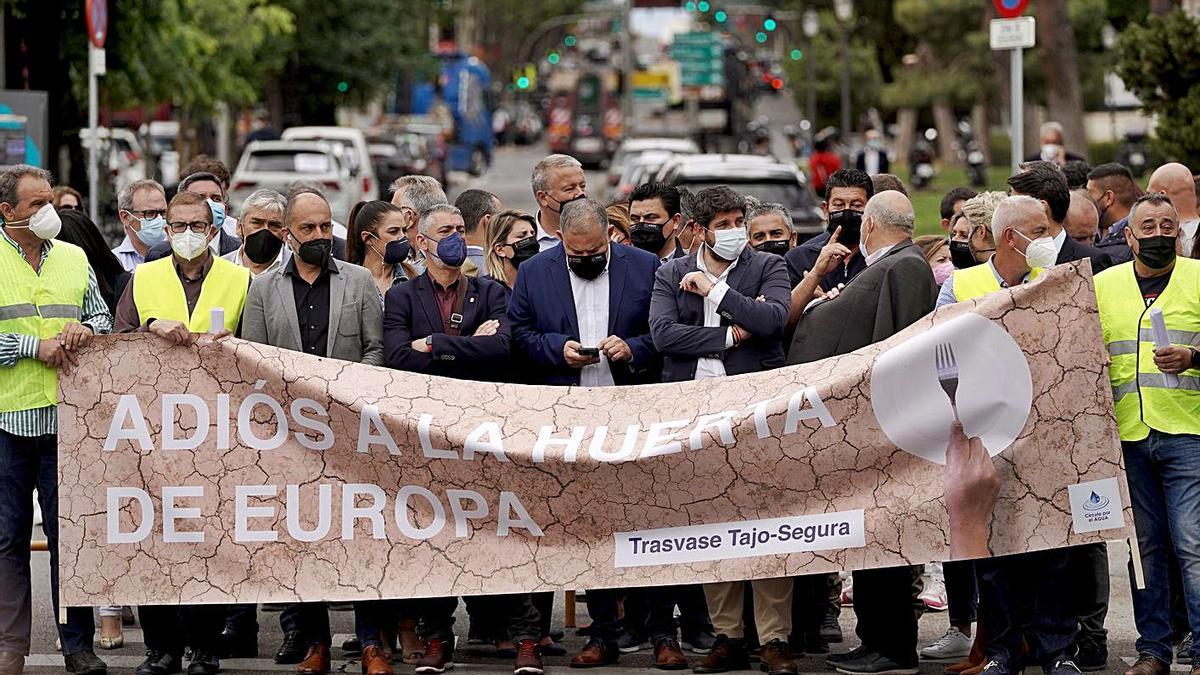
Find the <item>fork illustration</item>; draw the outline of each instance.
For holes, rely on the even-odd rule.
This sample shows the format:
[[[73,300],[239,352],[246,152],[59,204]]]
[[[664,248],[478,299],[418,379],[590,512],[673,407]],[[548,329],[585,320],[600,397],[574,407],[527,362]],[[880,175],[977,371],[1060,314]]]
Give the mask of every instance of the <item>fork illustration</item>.
[[[956,399],[956,394],[959,378],[959,372],[951,343],[939,343],[935,349],[935,363],[938,380],[949,399],[956,423],[960,422],[957,410]]]

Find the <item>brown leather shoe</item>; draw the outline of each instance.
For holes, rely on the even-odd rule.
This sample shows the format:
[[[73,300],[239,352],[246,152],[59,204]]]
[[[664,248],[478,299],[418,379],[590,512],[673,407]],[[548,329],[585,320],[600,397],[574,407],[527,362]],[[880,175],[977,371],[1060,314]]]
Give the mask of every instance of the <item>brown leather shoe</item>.
[[[711,652],[698,664],[693,669],[693,673],[721,673],[733,670],[746,670],[750,668],[750,660],[743,639],[731,639],[724,635],[718,635]]]
[[[329,672],[331,659],[329,646],[322,644],[314,644],[309,647],[305,659],[297,665],[296,672],[302,675],[324,675]]]
[[[779,639],[770,641],[762,647],[759,667],[770,675],[797,675],[797,668],[791,656],[787,641]]]
[[[453,644],[439,638],[432,638],[427,641],[425,655],[416,663],[415,672],[420,675],[431,675],[443,673],[447,670],[454,667],[453,658]]]
[[[1124,675],[1166,675],[1170,670],[1169,664],[1149,655],[1141,654],[1130,668],[1124,672]]]
[[[620,654],[615,645],[609,645],[597,640],[590,640],[578,654],[571,659],[570,668],[587,668],[600,667],[617,663]]]
[[[532,639],[519,640],[515,645],[516,653],[514,665],[514,675],[543,675],[544,671],[543,664],[536,641]]]
[[[379,645],[372,644],[363,649],[361,661],[363,675],[395,675],[393,670]]]
[[[674,638],[666,638],[656,641],[654,648],[654,667],[665,670],[683,670],[689,667],[688,661],[682,652],[679,644]]]

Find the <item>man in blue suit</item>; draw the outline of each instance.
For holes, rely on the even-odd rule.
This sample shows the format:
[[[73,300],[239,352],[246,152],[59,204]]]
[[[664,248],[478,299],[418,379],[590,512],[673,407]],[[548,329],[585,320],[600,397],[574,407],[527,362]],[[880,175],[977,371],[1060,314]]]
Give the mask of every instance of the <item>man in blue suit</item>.
[[[607,218],[602,204],[581,198],[563,207],[561,237],[564,244],[538,254],[521,266],[508,307],[516,349],[531,362],[538,374],[538,384],[559,385],[609,386],[658,382],[659,362],[649,331],[648,318],[655,271],[660,263],[654,255],[628,246],[610,246],[607,234]]]

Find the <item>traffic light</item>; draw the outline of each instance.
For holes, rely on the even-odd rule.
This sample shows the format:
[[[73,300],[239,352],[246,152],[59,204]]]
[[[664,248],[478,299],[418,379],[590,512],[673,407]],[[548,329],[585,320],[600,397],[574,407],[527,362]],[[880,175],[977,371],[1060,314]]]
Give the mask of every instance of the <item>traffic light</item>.
[[[547,61],[552,65],[556,65],[560,62],[561,58],[558,52],[551,51],[547,57]]]
[[[766,31],[771,32],[777,29],[777,23],[774,18],[768,17],[763,22],[763,27]]]
[[[524,76],[518,77],[516,82],[518,89],[523,90],[529,88],[530,84],[529,78]]]
[[[695,0],[688,0],[684,6],[685,10],[690,12],[696,10],[697,6]]]
[[[767,43],[768,37],[765,32],[758,31],[755,36],[756,41],[760,44]]]
[[[577,40],[575,36],[569,34],[564,38],[563,42],[565,46],[570,47],[575,47],[577,43]]]
[[[348,92],[349,88],[348,82],[343,80],[338,82],[336,87],[338,92],[343,94]]]
[[[700,12],[704,13],[708,12],[711,8],[710,3],[706,0],[701,0],[696,4],[697,8]]]
[[[715,20],[719,23],[725,23],[728,17],[727,13],[723,10],[718,10],[713,15]]]
[[[803,54],[802,50],[797,48],[793,48],[790,52],[790,56],[791,60],[795,61],[799,61],[803,58]]]

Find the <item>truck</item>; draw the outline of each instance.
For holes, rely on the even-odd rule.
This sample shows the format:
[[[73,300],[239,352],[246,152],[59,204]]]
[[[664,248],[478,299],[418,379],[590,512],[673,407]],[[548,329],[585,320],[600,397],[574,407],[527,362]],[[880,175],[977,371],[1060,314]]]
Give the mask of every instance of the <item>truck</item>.
[[[436,83],[422,82],[412,84],[409,110],[398,104],[391,112],[399,114],[429,115],[440,121],[447,148],[446,169],[457,171],[467,171],[476,176],[484,174],[492,160],[494,141],[488,92],[491,84],[491,74],[487,66],[477,58],[455,49],[447,49],[436,53],[440,64],[440,73]]]

